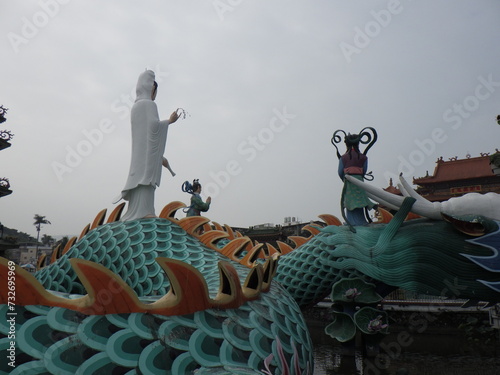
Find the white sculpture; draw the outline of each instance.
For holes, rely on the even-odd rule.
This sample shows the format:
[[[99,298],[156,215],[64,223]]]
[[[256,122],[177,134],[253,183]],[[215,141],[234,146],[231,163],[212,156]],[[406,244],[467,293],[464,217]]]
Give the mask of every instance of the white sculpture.
[[[382,189],[378,188],[357,180],[349,176],[345,176],[348,180],[364,189],[367,193],[368,197],[387,207],[398,210],[406,196],[414,197],[416,201],[413,205],[412,212],[422,216],[437,220],[442,220],[442,213],[452,216],[473,215],[481,215],[494,220],[500,220],[500,194],[494,193],[479,194],[477,193],[470,193],[460,197],[455,197],[443,202],[431,202],[427,200],[414,191],[406,180],[400,175],[401,184],[397,184],[403,196],[403,197],[387,192]]]
[[[168,162],[163,156],[165,149],[169,124],[176,122],[180,115],[174,110],[169,119],[160,121],[156,104],[154,101],[156,97],[157,85],[154,72],[148,69],[139,75],[136,91],[136,99],[131,111],[132,146],[131,163],[128,178],[118,200],[123,199],[129,202],[127,211],[121,220],[126,221],[148,217],[156,217],[154,206],[154,194],[156,187],[160,185],[162,165],[167,168],[175,175],[170,168]]]

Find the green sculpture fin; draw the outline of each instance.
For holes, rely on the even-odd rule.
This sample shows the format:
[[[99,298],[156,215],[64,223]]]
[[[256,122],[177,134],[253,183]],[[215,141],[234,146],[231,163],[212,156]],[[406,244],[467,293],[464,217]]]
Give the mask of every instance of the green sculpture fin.
[[[416,200],[415,198],[409,197],[405,197],[401,206],[397,213],[396,213],[392,219],[386,226],[380,235],[377,243],[373,249],[373,255],[376,255],[385,249],[401,226],[411,209]]]

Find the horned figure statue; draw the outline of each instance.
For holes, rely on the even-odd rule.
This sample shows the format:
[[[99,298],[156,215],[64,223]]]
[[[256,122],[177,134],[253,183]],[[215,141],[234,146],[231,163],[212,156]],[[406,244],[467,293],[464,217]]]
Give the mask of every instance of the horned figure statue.
[[[333,135],[331,142],[336,149],[336,153],[339,160],[338,169],[338,174],[344,183],[341,198],[341,209],[343,217],[346,222],[354,232],[353,226],[365,225],[371,221],[368,212],[374,205],[367,197],[364,190],[353,184],[344,177],[347,175],[359,180],[374,180],[370,171],[368,174],[368,161],[367,152],[377,140],[377,133],[375,129],[370,127],[366,127],[358,134],[347,134],[342,130],[336,130]],[[344,134],[344,142],[346,146],[346,152],[341,156],[338,150],[337,145],[342,139],[339,133]],[[360,144],[368,144],[363,152],[360,149]]]

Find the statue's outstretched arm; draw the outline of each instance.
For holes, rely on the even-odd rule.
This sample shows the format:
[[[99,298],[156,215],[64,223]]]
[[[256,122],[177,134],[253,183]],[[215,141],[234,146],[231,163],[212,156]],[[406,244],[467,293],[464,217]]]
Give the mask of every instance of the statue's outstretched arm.
[[[175,176],[176,174],[171,168],[168,161],[164,156],[162,162],[163,167],[164,167],[168,169],[172,176]]]

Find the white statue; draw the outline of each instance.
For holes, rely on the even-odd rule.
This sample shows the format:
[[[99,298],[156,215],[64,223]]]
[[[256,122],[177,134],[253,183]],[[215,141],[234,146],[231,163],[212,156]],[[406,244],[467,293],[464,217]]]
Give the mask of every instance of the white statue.
[[[155,101],[157,90],[154,71],[147,70],[139,75],[136,91],[136,99],[131,111],[132,147],[131,163],[128,178],[118,200],[123,199],[129,202],[127,211],[121,220],[126,221],[148,217],[156,217],[154,206],[154,194],[156,187],[160,185],[162,165],[175,175],[163,155],[165,148],[169,124],[176,122],[180,115],[175,111],[171,114],[169,119],[160,121]]]

